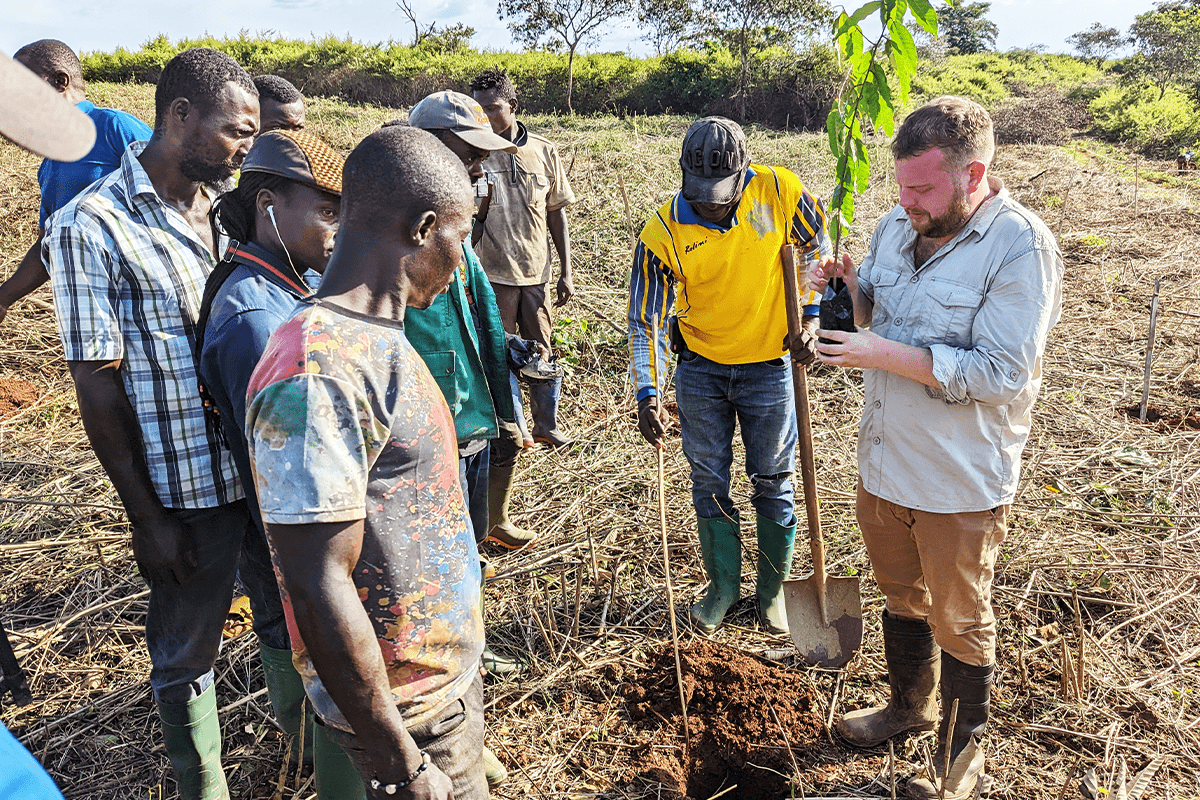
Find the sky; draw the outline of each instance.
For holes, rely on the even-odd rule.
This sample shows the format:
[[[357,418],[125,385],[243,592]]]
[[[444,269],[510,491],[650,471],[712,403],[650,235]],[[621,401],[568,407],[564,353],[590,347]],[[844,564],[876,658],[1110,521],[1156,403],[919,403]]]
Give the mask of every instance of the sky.
[[[102,4],[79,0],[0,0],[0,51],[10,54],[24,44],[44,37],[63,40],[78,51],[110,51],[119,46],[134,49],[161,32],[174,40],[202,35],[235,36],[242,30],[255,34],[303,39],[330,34],[366,42],[394,40],[406,43],[412,39],[412,27],[393,0],[131,0]],[[1041,44],[1052,52],[1070,52],[1064,38],[1097,22],[1125,31],[1136,15],[1152,8],[1152,0],[993,0],[989,17],[999,27],[999,50]],[[504,24],[496,15],[496,0],[414,0],[421,22],[464,23],[477,29],[472,43],[476,48],[502,50],[516,48]],[[607,27],[605,36],[587,47],[588,52],[623,51],[644,55],[649,49],[633,23]]]

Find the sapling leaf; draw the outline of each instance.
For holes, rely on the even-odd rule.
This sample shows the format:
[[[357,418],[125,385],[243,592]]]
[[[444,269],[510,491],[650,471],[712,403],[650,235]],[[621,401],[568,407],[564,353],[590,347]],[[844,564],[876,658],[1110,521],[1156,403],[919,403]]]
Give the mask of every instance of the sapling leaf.
[[[938,32],[937,15],[936,11],[928,0],[910,0],[909,5],[911,13],[918,24],[927,32],[936,38]]]
[[[879,0],[874,0],[857,9],[853,14],[848,16],[843,12],[839,17],[834,35],[839,36],[852,25],[856,25],[872,13],[879,9],[884,4]]]

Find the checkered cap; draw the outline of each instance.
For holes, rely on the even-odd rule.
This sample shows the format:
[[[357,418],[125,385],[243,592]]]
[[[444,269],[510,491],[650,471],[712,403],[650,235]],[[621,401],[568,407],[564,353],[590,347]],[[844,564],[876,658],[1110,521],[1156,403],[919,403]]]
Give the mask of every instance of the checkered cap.
[[[342,174],[344,159],[327,144],[317,137],[302,130],[294,131],[274,130],[259,136],[243,162],[242,172],[253,171],[273,174],[341,196],[342,191]]]

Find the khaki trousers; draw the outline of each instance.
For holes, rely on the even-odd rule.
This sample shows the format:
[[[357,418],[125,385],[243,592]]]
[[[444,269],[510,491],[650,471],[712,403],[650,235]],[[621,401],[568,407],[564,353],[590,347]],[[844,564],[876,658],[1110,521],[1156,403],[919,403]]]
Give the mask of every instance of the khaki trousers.
[[[997,628],[990,598],[995,562],[1006,533],[1008,505],[986,511],[944,514],[914,510],[879,498],[865,491],[859,482],[856,505],[857,517],[879,589],[884,593],[889,614],[928,622],[941,649],[967,665],[981,666],[995,663]]]
[[[549,284],[522,286],[513,286],[493,283],[492,286],[505,331],[539,343],[545,348],[547,359],[554,352],[551,345],[552,327],[548,294]]]

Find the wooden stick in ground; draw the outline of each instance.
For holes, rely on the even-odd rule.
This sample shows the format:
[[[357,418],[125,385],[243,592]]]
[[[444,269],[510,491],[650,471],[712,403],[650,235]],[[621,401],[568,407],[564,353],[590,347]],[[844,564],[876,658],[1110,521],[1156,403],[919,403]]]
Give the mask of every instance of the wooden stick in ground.
[[[951,760],[951,752],[959,705],[959,698],[955,698],[951,708],[944,747],[943,770],[941,778],[939,782],[939,799],[944,800],[945,795],[946,781],[948,776]]]
[[[1139,418],[1141,422],[1146,422],[1149,394],[1151,370],[1153,355],[1156,322],[1161,281],[1161,277],[1155,280],[1154,293],[1151,304],[1148,338],[1145,360],[1142,398]]]
[[[686,698],[679,645],[679,638],[675,614],[675,604],[669,556],[666,515],[664,450],[661,445],[657,449],[657,475],[658,503],[663,560],[667,597],[667,611],[671,632],[683,724],[685,756],[690,738]],[[653,378],[657,389],[660,374],[658,345],[660,321],[656,313],[652,318],[650,343]]]
[[[1073,589],[1073,608],[1075,617],[1077,637],[1076,672],[1076,689],[1081,703],[1085,694],[1085,669],[1084,664],[1085,642],[1085,633],[1081,614],[1077,589]]]

